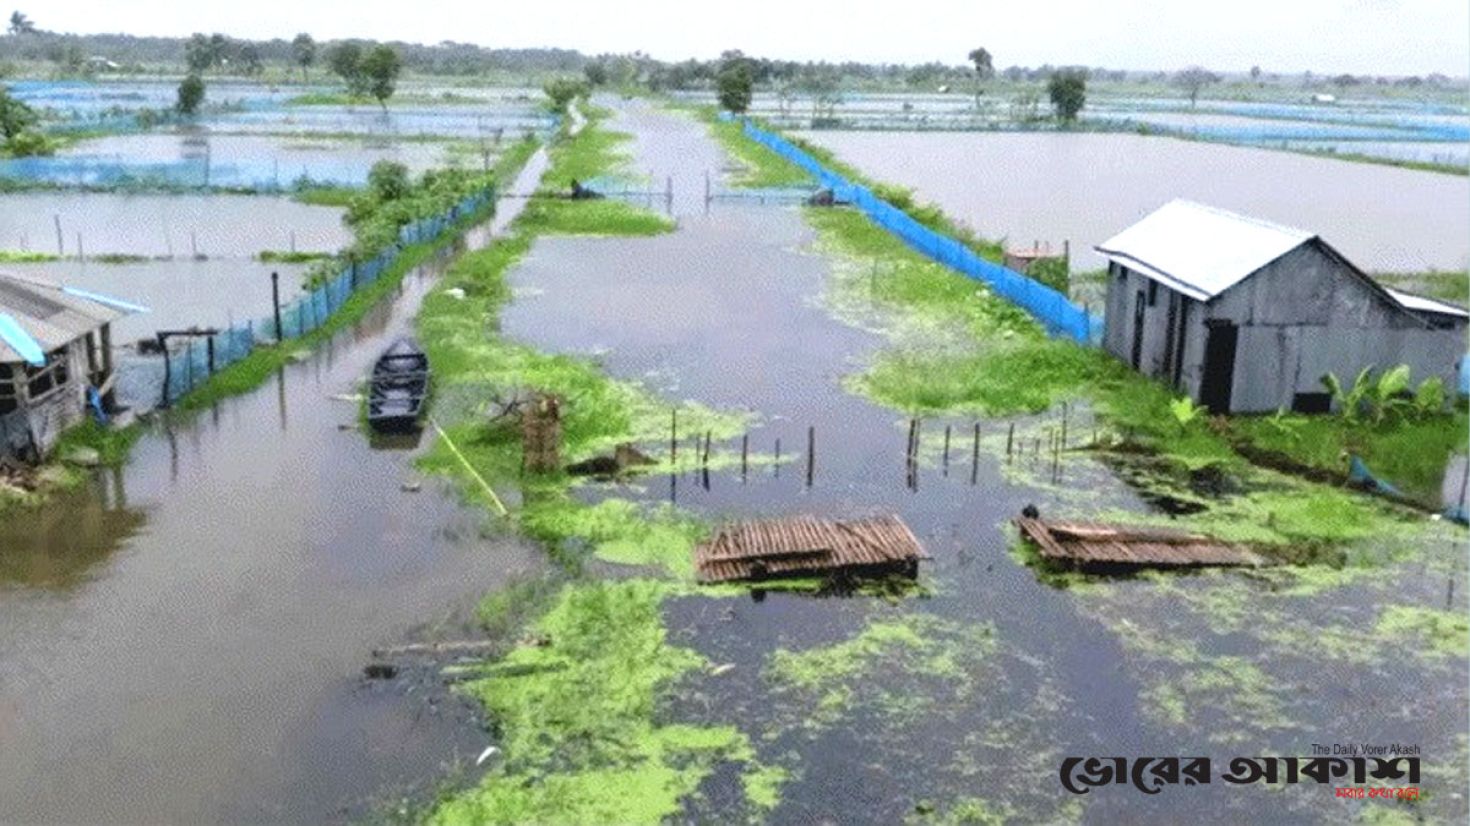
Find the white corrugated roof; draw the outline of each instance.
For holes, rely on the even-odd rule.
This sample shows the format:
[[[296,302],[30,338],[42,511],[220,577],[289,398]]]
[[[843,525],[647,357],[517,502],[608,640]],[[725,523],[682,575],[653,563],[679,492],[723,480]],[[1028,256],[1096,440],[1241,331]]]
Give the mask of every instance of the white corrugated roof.
[[[5,331],[22,339],[12,342],[9,336],[0,337],[0,363],[28,361],[27,353],[38,347],[43,352],[54,350],[104,324],[126,315],[130,311],[107,303],[115,300],[81,295],[55,282],[0,273],[0,314],[6,318]]]
[[[1095,248],[1105,257],[1200,301],[1210,300],[1274,260],[1316,236],[1310,233],[1177,198]]]
[[[1463,308],[1450,304],[1425,297],[1385,287],[1385,291],[1403,306],[1414,311],[1451,315],[1461,317],[1470,318],[1470,312]]]

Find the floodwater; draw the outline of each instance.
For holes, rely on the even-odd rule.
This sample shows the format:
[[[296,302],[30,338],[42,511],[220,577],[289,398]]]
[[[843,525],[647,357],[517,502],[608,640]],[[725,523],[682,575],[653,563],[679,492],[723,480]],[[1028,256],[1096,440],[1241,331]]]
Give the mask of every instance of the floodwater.
[[[672,638],[734,668],[727,677],[695,679],[673,702],[670,717],[736,724],[753,738],[763,759],[793,771],[771,822],[893,823],[913,813],[918,802],[980,797],[1024,822],[1073,817],[1055,777],[1062,756],[1304,754],[1322,737],[1384,737],[1427,744],[1450,789],[1464,784],[1456,740],[1464,706],[1465,661],[1427,665],[1412,657],[1373,662],[1370,671],[1353,672],[1289,631],[1346,633],[1337,618],[1347,602],[1353,629],[1370,623],[1384,601],[1464,607],[1463,595],[1444,596],[1444,580],[1397,572],[1285,604],[1241,574],[1103,583],[1073,591],[1050,588],[1008,554],[1008,519],[1029,502],[1052,514],[1097,508],[1147,509],[1137,494],[1090,458],[1069,458],[1051,485],[1023,457],[1012,466],[993,448],[1007,422],[981,421],[986,440],[977,468],[971,465],[971,421],[925,422],[926,463],[916,490],[904,485],[905,419],[844,391],[839,383],[883,343],[880,337],[833,319],[830,264],[809,248],[814,236],[793,209],[717,206],[712,213],[676,195],[677,233],[649,238],[542,238],[509,276],[517,295],[501,316],[505,334],[547,350],[595,357],[612,375],[641,382],[670,400],[689,399],[757,414],[751,449],[770,455],[778,438],[795,462],[776,470],[695,474],[588,493],[669,500],[712,518],[804,512],[839,515],[886,511],[900,513],[932,554],[924,579],[931,594],[894,605],[873,598],[823,599],[775,593],[754,601],[686,597],[666,606]],[[804,650],[852,638],[869,620],[914,614],[942,623],[934,633],[969,692],[881,660],[859,676],[854,709],[837,717],[773,686],[767,672],[774,649]],[[1211,806],[1242,822],[1290,818],[1326,822],[1351,814],[1320,790],[1216,786],[1147,798],[1129,788],[1104,788],[1076,801],[1089,822],[1177,822]],[[703,173],[726,162],[698,125],[635,101],[624,105],[612,127],[633,132],[639,169],[673,177],[675,193],[698,190]],[[717,771],[688,813],[694,819],[729,816],[719,802],[740,799],[733,778]],[[1159,715],[1169,689],[1188,686],[1184,720]],[[804,482],[807,427],[816,428],[813,485]],[[945,423],[955,426],[950,467],[937,457]],[[1240,626],[1235,610],[1258,618],[1271,637]],[[1383,713],[1417,697],[1423,714]],[[1446,795],[1443,812],[1463,815],[1464,799]],[[996,641],[991,653],[956,628]]]
[[[10,512],[0,524],[0,795],[6,821],[72,823],[319,822],[363,814],[377,796],[441,773],[452,760],[474,759],[485,740],[457,702],[430,703],[393,685],[367,682],[359,675],[374,646],[399,642],[427,625],[459,621],[484,591],[541,566],[541,554],[519,541],[485,535],[483,511],[462,507],[435,484],[407,493],[414,452],[376,449],[354,428],[358,406],[331,397],[354,392],[381,348],[410,328],[413,312],[438,271],[438,263],[409,274],[399,295],[258,389],[196,414],[167,420],[146,433],[129,464],[46,509]],[[483,228],[468,243],[486,243]]]
[[[1316,232],[1364,270],[1385,272],[1467,268],[1470,259],[1470,178],[1238,147],[1123,134],[879,133],[816,131],[801,134],[879,180],[915,188],[920,197],[937,203],[949,214],[968,223],[982,235],[1029,246],[1033,240],[1071,243],[1074,269],[1094,269],[1105,265],[1092,248],[1173,198],[1185,198]]]
[[[79,238],[83,254],[122,254],[155,257],[252,257],[265,250],[296,250],[333,252],[351,242],[339,208],[303,204],[285,197],[217,194],[185,194],[173,195],[71,192],[34,192],[0,195],[0,249],[76,256]]]
[[[113,264],[75,261],[7,265],[7,270],[18,275],[42,277],[70,286],[109,295],[147,308],[149,312],[132,314],[113,323],[113,340],[120,345],[151,337],[157,330],[180,329],[194,326],[227,328],[235,322],[268,318],[273,311],[271,273],[278,273],[282,305],[299,295],[308,266],[299,264],[264,263],[248,259],[215,259],[199,261],[182,259]]]
[[[393,139],[366,138],[352,141],[313,136],[215,135],[202,131],[176,132],[103,136],[68,146],[52,156],[0,160],[0,176],[78,186],[104,186],[130,181],[161,182],[179,186],[243,187],[274,189],[292,186],[302,180],[320,184],[361,185],[374,163],[385,160],[401,163],[414,173],[458,162],[440,142],[400,142]]]

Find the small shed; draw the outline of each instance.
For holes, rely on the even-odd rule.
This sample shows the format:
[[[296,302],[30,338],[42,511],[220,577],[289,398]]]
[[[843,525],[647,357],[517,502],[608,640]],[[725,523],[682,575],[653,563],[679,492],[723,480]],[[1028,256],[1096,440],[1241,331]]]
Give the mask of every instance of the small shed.
[[[1466,350],[1466,330],[1470,315],[1463,307],[1384,288],[1316,234],[1182,200],[1174,200],[1095,248],[1109,261],[1104,347],[1137,370],[1167,383],[1214,413],[1267,412],[1283,408],[1301,412],[1327,412],[1333,402],[1320,380],[1328,372],[1348,381],[1366,366],[1382,370],[1407,363],[1416,381],[1436,375],[1455,388],[1457,363]]]
[[[39,460],[48,454],[63,431],[84,418],[89,403],[105,410],[111,408],[115,376],[111,348],[111,322],[140,308],[117,300],[43,280],[0,273],[0,457]]]

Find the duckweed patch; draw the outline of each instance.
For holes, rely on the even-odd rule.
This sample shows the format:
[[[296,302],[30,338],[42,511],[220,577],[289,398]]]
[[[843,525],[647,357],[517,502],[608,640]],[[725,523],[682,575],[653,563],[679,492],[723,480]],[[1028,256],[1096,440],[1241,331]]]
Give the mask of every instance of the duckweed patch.
[[[538,643],[519,647],[461,687],[485,705],[506,757],[473,787],[441,803],[428,819],[435,824],[555,822],[658,823],[680,812],[682,802],[723,761],[742,763],[753,807],[769,808],[784,774],[759,765],[747,738],[733,727],[657,723],[659,704],[685,676],[708,665],[697,653],[670,644],[660,610],[669,586],[649,579],[615,582],[583,582],[566,585],[553,607],[531,627]]]
[[[883,713],[885,719],[896,720],[922,714],[926,705],[940,698],[960,702],[972,696],[977,687],[974,667],[996,649],[990,625],[967,626],[923,613],[909,613],[872,621],[856,636],[831,646],[801,651],[778,649],[773,653],[766,674],[778,693],[792,694],[808,712],[802,725],[813,730],[831,725],[860,703]],[[872,672],[880,669],[889,674],[897,673],[925,681],[933,691],[904,691],[869,680]]]
[[[1463,613],[1414,606],[1390,605],[1380,615],[1374,631],[1380,635],[1419,642],[1427,647],[1426,652],[1434,656],[1465,658],[1470,657],[1470,621]]]

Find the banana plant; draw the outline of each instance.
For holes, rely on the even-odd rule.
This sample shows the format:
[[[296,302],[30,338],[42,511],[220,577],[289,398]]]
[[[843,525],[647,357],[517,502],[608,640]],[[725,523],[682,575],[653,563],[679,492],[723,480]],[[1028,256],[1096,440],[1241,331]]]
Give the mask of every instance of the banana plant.
[[[1336,375],[1330,372],[1321,377],[1321,381],[1337,403],[1342,417],[1349,421],[1357,421],[1361,413],[1364,400],[1370,391],[1372,367],[1365,367],[1359,373],[1350,386],[1344,387]]]
[[[1200,417],[1206,409],[1196,404],[1189,396],[1183,396],[1169,401],[1169,410],[1179,425],[1182,433],[1189,425]]]

